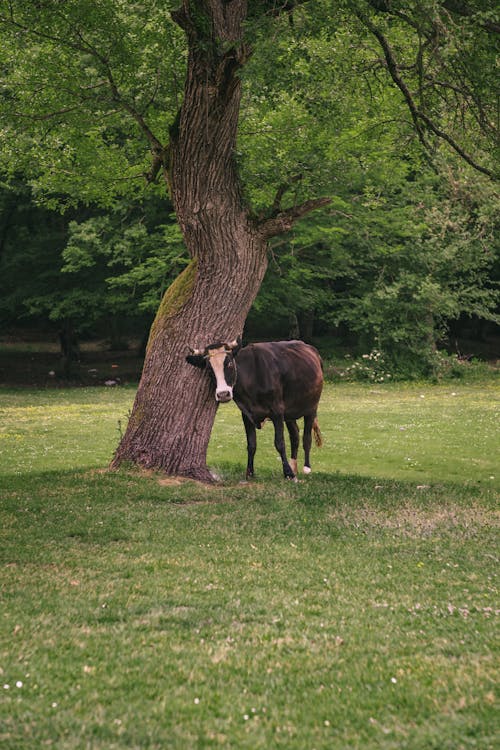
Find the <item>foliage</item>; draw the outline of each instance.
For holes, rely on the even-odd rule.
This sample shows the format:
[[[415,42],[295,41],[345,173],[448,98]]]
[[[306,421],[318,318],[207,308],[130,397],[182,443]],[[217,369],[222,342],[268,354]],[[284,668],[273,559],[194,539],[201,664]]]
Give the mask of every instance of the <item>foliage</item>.
[[[334,4],[327,0],[306,3],[253,3],[246,30],[254,52],[243,73],[245,88],[240,145],[244,183],[256,210],[271,205],[273,192],[292,175],[304,172],[303,193],[318,194],[350,165],[360,138],[362,160],[369,163],[364,147],[370,138],[373,150],[399,140],[404,151],[416,152],[424,145],[427,158],[443,162],[455,142],[486,170],[496,163],[495,35],[499,9],[492,0],[480,5],[419,0],[411,6],[350,0]],[[135,3],[113,0],[56,3],[2,0],[0,5],[2,84],[2,157],[0,171],[28,173],[36,193],[55,201],[112,204],[115,196],[144,192],[144,175],[150,175],[151,160],[169,145],[166,128],[174,123],[179,107],[186,55],[185,37],[170,15],[178,3],[168,0]],[[402,90],[392,78],[390,60],[384,58],[383,39],[387,40],[407,88]],[[417,91],[412,108],[404,92]]]
[[[497,164],[495,55],[498,9],[493,1],[459,3],[419,0],[414,3],[315,0],[307,3],[252,2],[246,32],[254,53],[241,73],[244,85],[237,158],[246,200],[259,219],[316,195],[332,195],[331,207],[297,225],[292,236],[272,242],[269,270],[253,312],[258,322],[276,316],[310,326],[314,314],[318,331],[347,330],[362,354],[376,347],[400,369],[433,373],[433,357],[450,320],[464,314],[492,320],[497,303],[498,257],[498,194],[481,172],[493,173]],[[73,320],[78,328],[93,327],[100,315],[115,317],[153,311],[165,286],[185,265],[178,231],[171,222],[171,203],[160,204],[163,188],[152,165],[168,158],[168,126],[173,126],[179,108],[186,57],[185,37],[169,15],[178,3],[165,0],[132,4],[119,0],[54,3],[0,2],[1,46],[0,171],[11,186],[22,172],[37,200],[66,211],[70,223],[53,247],[41,231],[39,256],[23,231],[2,262],[11,290],[0,303],[4,309]],[[29,265],[43,271],[23,279],[22,269]]]
[[[3,598],[0,657],[2,670],[1,738],[4,747],[22,750],[63,742],[65,748],[164,747],[312,748],[328,749],[398,747],[494,747],[495,717],[492,652],[498,615],[495,592],[498,517],[495,511],[494,448],[496,422],[491,388],[433,388],[358,387],[327,387],[320,419],[326,444],[314,454],[316,474],[295,486],[280,479],[269,430],[264,429],[258,452],[260,481],[242,485],[244,435],[237,410],[219,410],[210,457],[227,476],[226,482],[212,488],[133,473],[100,471],[117,436],[115,428],[132,401],[132,390],[92,389],[6,392],[2,393],[1,446],[2,520],[0,524]]]
[[[64,215],[33,204],[31,192],[21,182],[15,191],[0,191],[0,200],[4,200],[3,248],[0,257],[1,279],[0,314],[4,321],[46,319],[57,325],[70,324],[74,332],[93,334],[105,324],[111,337],[124,336],[124,323],[154,314],[166,287],[186,263],[180,232],[174,219],[165,215],[165,203],[153,194],[132,204],[124,199],[105,213],[95,208],[69,212]]]
[[[168,224],[162,223],[157,201],[151,201],[132,207],[125,204],[117,210],[79,222],[71,222],[69,226],[69,238],[62,255],[63,259],[62,273],[79,274],[82,287],[89,286],[81,276],[87,273],[92,277],[100,266],[104,265],[107,275],[105,279],[106,291],[102,296],[111,310],[124,314],[129,314],[134,311],[154,313],[169,283],[185,265],[187,261],[179,229],[173,216]]]
[[[345,320],[354,329],[395,359],[405,356],[422,362],[422,373],[428,368],[437,344],[445,335],[448,321],[459,316],[461,312],[487,319],[495,319],[495,308],[498,304],[498,291],[491,279],[491,271],[499,253],[497,216],[498,197],[478,185],[458,196],[440,183],[407,181],[398,185],[388,185],[376,195],[365,194],[362,209],[362,241],[352,249],[357,255],[357,288],[351,283],[355,274],[351,275],[346,286],[347,300],[333,314],[335,321]],[[346,241],[352,248],[355,242],[352,235]]]
[[[467,383],[474,383],[497,377],[497,371],[485,362],[474,358],[465,358],[455,354],[450,354],[443,350],[435,350],[427,359],[409,356],[391,357],[376,349],[367,354],[353,357],[349,354],[336,357],[327,356],[324,363],[325,378],[333,382],[355,382],[384,383],[417,380],[427,378],[435,382],[458,380]]]
[[[185,43],[180,31],[170,18],[171,2],[129,4],[123,0],[73,1],[61,3],[19,1],[14,4],[2,0],[0,19],[2,26],[2,132],[1,171],[22,171],[29,176],[34,193],[52,204],[67,206],[79,202],[112,206],[117,196],[137,197],[144,192],[144,176],[150,168],[150,152],[154,130],[165,133],[166,119],[174,119],[185,63]]]
[[[250,201],[260,212],[273,203],[276,187],[282,204],[298,202],[316,190],[334,196],[330,207],[297,225],[291,234],[272,243],[270,268],[255,304],[254,327],[271,318],[309,323],[312,311],[319,333],[341,327],[357,337],[357,350],[382,349],[395,369],[420,376],[434,372],[434,351],[445,335],[449,322],[463,314],[494,320],[498,301],[498,234],[499,196],[491,182],[482,179],[439,146],[426,126],[420,134],[408,120],[406,105],[397,88],[388,88],[370,27],[353,19],[350,8],[324,4],[325,23],[319,28],[308,4],[295,11],[293,26],[282,17],[278,34],[272,34],[267,23],[262,24],[254,56],[244,74],[247,85],[240,139],[240,160]],[[496,10],[455,25],[448,11],[432,3],[417,3],[410,9],[382,3],[374,17],[390,40],[406,74],[419,94],[419,109],[447,123],[456,138],[473,133],[479,144],[478,127],[465,127],[473,113],[472,90],[482,89],[477,103],[485,128],[481,135],[485,155],[493,146],[488,126],[495,104],[485,84],[493,69],[488,33],[482,25],[487,15],[491,22]],[[466,69],[459,55],[468,58],[473,38],[485,53],[480,67],[474,63]],[[449,114],[467,89],[461,121],[446,120]],[[433,155],[416,147],[420,136],[433,142]],[[424,41],[433,23],[440,32],[432,45]],[[413,82],[424,65],[426,82]],[[430,171],[427,159],[432,158],[440,174]],[[262,81],[258,91],[251,87],[252,80]],[[304,324],[300,334],[311,336]]]
[[[351,2],[353,11],[364,27],[380,45],[383,65],[408,109],[412,124],[426,155],[432,160],[436,158],[436,150],[442,144],[479,172],[498,180],[498,105],[494,91],[494,61],[498,51],[499,12],[497,4],[492,0],[476,3],[449,2],[440,0],[420,0],[408,8],[406,3],[366,2]],[[371,13],[366,6],[376,11]]]
[[[451,174],[447,180],[416,173],[416,166],[409,162],[405,166],[386,159],[382,162],[373,162],[369,174],[359,173],[356,192],[336,199],[321,217],[301,224],[291,240],[275,247],[271,266],[256,305],[260,312],[286,315],[312,308],[323,329],[341,326],[357,336],[357,349],[366,354],[374,347],[383,352],[390,372],[420,377],[435,374],[435,350],[445,337],[449,322],[464,314],[498,322],[498,263],[500,256],[498,237],[499,196],[488,183],[477,179],[466,181],[465,176]],[[392,176],[385,173],[390,164],[395,167]]]
[[[58,214],[32,203],[30,191],[22,180],[18,180],[8,189],[0,189],[0,319],[4,324],[16,320],[29,319],[30,305],[27,301],[42,297],[52,298],[55,304],[65,299],[66,294],[70,291],[61,274],[61,253],[65,243],[67,234],[67,222]],[[32,313],[38,312],[34,307]]]

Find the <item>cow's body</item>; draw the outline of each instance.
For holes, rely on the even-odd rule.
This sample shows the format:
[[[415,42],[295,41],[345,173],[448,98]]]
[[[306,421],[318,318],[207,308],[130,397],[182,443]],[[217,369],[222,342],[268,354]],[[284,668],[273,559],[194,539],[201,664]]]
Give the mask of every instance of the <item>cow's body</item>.
[[[297,470],[297,454],[300,434],[295,420],[304,417],[303,443],[305,454],[304,473],[310,473],[310,453],[312,429],[320,445],[320,435],[316,417],[323,384],[322,362],[317,350],[301,341],[284,341],[252,344],[240,350],[238,343],[213,345],[187,359],[192,364],[201,365],[200,358],[204,363],[209,362],[216,378],[216,398],[221,401],[234,400],[242,413],[247,439],[248,458],[247,477],[253,476],[254,470],[253,463],[256,447],[256,428],[260,429],[266,419],[272,420],[275,431],[275,446],[281,458],[285,477],[293,479]],[[291,442],[291,462],[287,460],[284,437],[284,426],[286,422]]]

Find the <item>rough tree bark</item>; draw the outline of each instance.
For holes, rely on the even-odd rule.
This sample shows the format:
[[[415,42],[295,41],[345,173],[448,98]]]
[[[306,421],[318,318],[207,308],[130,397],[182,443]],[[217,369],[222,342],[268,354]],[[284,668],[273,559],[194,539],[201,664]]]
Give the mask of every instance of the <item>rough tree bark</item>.
[[[207,481],[212,478],[206,464],[206,453],[217,407],[209,377],[184,361],[189,347],[200,348],[217,340],[233,340],[242,332],[246,317],[260,287],[267,265],[267,238],[291,227],[297,218],[329,201],[324,198],[285,210],[276,201],[270,214],[255,221],[244,204],[234,155],[242,86],[237,73],[248,57],[250,51],[243,39],[242,24],[246,17],[246,0],[184,0],[182,6],[172,17],[186,32],[189,53],[183,102],[176,123],[171,129],[169,148],[154,154],[156,161],[162,165],[186,245],[192,259],[189,265],[166,292],[151,329],[142,376],[127,428],[112,462],[113,469],[125,462]]]

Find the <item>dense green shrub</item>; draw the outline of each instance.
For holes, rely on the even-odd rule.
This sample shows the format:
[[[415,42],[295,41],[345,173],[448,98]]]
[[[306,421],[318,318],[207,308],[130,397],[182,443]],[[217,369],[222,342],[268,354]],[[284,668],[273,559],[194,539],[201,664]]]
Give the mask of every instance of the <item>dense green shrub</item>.
[[[430,379],[435,381],[459,379],[469,381],[473,381],[497,375],[499,371],[487,363],[476,359],[465,358],[439,350],[434,351],[428,356],[419,357],[411,353],[396,355],[391,356],[375,348],[368,354],[364,354],[358,357],[353,357],[346,355],[339,360],[327,357],[324,368],[326,380],[341,382],[354,382],[381,383]]]

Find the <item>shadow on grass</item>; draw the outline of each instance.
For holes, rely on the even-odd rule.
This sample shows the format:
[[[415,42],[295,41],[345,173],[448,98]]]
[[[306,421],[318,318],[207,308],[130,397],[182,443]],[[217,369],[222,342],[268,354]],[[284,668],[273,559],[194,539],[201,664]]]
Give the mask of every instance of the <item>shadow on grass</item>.
[[[318,473],[296,483],[277,478],[272,471],[261,470],[258,480],[246,483],[229,479],[238,471],[229,463],[224,482],[207,486],[190,481],[161,485],[158,475],[142,475],[128,472],[54,471],[9,477],[3,490],[0,508],[0,561],[8,565],[44,564],[58,567],[62,561],[80,561],[90,555],[94,561],[110,554],[118,570],[131,556],[147,569],[151,555],[159,562],[165,555],[183,558],[187,553],[206,556],[217,564],[230,564],[234,548],[243,548],[251,553],[253,544],[262,549],[297,547],[327,549],[333,542],[343,545],[375,537],[389,550],[395,539],[440,539],[449,534],[461,539],[481,539],[483,543],[496,532],[495,493],[489,488],[441,483],[420,488],[412,481],[388,481],[352,475]]]
[[[484,482],[459,483],[444,481],[420,485],[414,480],[396,480],[352,474],[316,472],[295,482],[283,479],[277,471],[264,468],[251,480],[245,480],[241,466],[228,462],[217,465],[215,472],[220,480],[208,485],[192,480],[166,476],[160,472],[124,470],[112,471],[102,468],[63,471],[53,470],[14,475],[0,476],[0,491],[4,511],[28,499],[30,508],[48,511],[54,507],[68,507],[70,511],[82,503],[93,503],[93,507],[106,507],[111,513],[113,508],[133,503],[162,504],[224,503],[248,501],[255,502],[287,499],[312,506],[328,505],[347,502],[356,504],[369,502],[396,505],[411,498],[434,502],[453,497],[473,500],[477,498],[491,499],[493,506],[497,496],[494,488]]]

